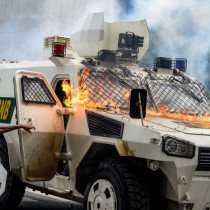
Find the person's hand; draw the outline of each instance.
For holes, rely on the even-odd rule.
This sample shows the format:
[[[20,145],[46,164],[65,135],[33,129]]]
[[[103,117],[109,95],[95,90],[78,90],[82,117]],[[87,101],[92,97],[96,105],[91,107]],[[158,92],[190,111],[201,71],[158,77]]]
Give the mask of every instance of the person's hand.
[[[21,128],[30,133],[31,133],[31,129],[34,129],[35,131],[35,127],[33,125],[29,124],[20,124],[20,128]]]

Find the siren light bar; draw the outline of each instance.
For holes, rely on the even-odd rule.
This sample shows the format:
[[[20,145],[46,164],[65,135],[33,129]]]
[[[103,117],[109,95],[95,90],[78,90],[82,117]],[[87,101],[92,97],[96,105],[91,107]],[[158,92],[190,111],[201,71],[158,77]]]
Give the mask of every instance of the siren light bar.
[[[163,57],[159,57],[154,60],[154,68],[158,68],[171,69],[175,68],[181,71],[185,72],[187,69],[187,59],[183,58],[177,58],[173,60],[171,58]]]

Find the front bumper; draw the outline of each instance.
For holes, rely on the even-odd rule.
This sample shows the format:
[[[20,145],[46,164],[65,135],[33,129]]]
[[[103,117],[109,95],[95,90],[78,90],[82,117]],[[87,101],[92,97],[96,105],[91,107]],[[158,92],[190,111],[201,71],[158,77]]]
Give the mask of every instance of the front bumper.
[[[209,210],[210,208],[210,176],[194,176],[192,180],[192,182],[190,186],[188,196],[189,194],[189,201],[190,203],[194,203],[193,208],[192,210]]]

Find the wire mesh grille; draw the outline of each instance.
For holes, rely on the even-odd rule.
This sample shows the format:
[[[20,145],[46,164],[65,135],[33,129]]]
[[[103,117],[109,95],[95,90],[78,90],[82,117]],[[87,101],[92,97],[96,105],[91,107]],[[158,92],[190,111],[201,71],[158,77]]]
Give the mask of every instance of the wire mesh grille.
[[[26,103],[30,103],[47,104],[52,105],[56,104],[56,102],[54,98],[44,82],[44,81],[38,78],[29,78],[25,76],[24,75],[21,79],[22,89],[22,93],[23,101]]]
[[[167,76],[157,75],[153,76],[149,75],[151,76],[145,78],[144,83],[149,95],[148,100],[148,108],[152,110],[158,111],[160,109],[165,106],[167,112],[176,113],[195,113],[199,115],[202,115],[209,112],[209,103],[208,98],[204,90],[204,86],[196,80],[192,80],[188,78],[179,76]]]
[[[112,69],[102,69],[98,70],[94,68],[89,69],[85,67],[80,73],[80,86],[83,92],[88,92],[88,97],[86,103],[89,104],[100,104],[100,107],[104,106],[107,108],[115,107],[113,108],[122,108],[127,109],[129,105],[128,103],[130,95],[130,90],[134,88],[138,88],[141,83],[141,77],[137,74],[132,74],[125,69],[123,70],[118,70],[117,72]]]
[[[208,113],[210,113],[209,101],[207,95],[204,90],[204,86],[196,80],[192,80],[185,76],[162,76],[155,73],[150,73],[144,78],[142,74],[134,73],[125,68],[119,69],[105,69],[87,68],[88,67],[81,69],[80,76],[80,87],[82,91],[88,93],[86,104],[99,104],[104,106],[108,109],[112,107],[125,109],[129,108],[130,89],[141,88],[147,89],[148,95],[148,99],[147,108],[157,112],[165,106],[167,112],[178,113],[191,113],[201,115]]]

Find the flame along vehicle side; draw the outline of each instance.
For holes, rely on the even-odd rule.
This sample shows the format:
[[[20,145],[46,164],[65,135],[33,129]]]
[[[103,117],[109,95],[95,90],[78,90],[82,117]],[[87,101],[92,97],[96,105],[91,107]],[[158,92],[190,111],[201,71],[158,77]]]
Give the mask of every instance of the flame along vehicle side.
[[[83,202],[84,209],[93,210],[103,209],[116,210],[144,210],[148,209],[177,210],[208,210],[210,206],[210,157],[209,102],[202,85],[198,81],[187,76],[186,71],[187,64],[185,59],[179,58],[174,60],[160,57],[156,59],[154,69],[142,69],[137,64],[149,47],[149,34],[146,21],[141,21],[114,23],[104,23],[102,13],[91,14],[87,19],[87,23],[79,33],[71,34],[76,51],[70,47],[70,39],[58,36],[45,38],[44,46],[44,61],[5,63],[0,64],[0,123],[32,123],[36,129],[31,134],[22,130],[1,134],[0,141],[0,179],[0,201],[1,209],[15,209],[23,197],[25,186],[44,193],[51,194],[79,202]]]

